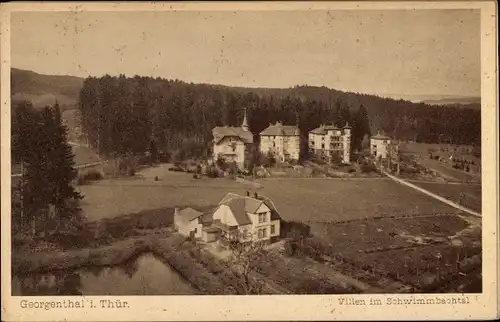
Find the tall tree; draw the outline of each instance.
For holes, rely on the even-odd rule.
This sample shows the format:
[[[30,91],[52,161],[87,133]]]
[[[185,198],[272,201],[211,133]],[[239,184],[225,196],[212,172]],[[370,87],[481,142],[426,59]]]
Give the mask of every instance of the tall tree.
[[[36,213],[34,209],[42,202],[36,195],[38,191],[37,186],[44,183],[41,175],[40,166],[36,161],[40,148],[38,141],[40,134],[39,114],[35,110],[30,102],[24,101],[13,106],[12,117],[12,134],[11,138],[12,142],[11,148],[13,165],[20,165],[21,172],[21,176],[18,181],[12,180],[13,214],[13,223],[22,230],[25,227],[32,222]]]
[[[82,197],[75,189],[73,182],[77,176],[72,148],[67,141],[67,127],[62,123],[60,108],[57,101],[53,108],[54,119],[49,130],[53,133],[48,156],[48,178],[51,185],[50,197],[50,202],[55,208],[55,214],[58,220],[80,221],[79,214],[80,210],[78,202]]]
[[[362,148],[362,142],[365,135],[371,136],[370,123],[367,111],[362,103],[359,108],[356,112],[353,118],[352,123],[352,137],[351,141],[353,150],[358,150]]]

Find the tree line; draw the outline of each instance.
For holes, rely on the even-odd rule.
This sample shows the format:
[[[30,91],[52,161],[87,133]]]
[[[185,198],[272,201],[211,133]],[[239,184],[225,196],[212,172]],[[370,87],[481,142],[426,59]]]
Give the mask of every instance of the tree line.
[[[131,153],[141,154],[147,152],[152,146],[159,150],[177,154],[181,153],[183,157],[206,157],[210,155],[212,144],[212,129],[217,126],[240,126],[246,109],[250,129],[258,140],[258,134],[272,123],[279,121],[289,125],[298,125],[305,139],[308,132],[322,124],[335,124],[341,127],[348,122],[353,128],[353,148],[358,148],[364,135],[370,133],[368,116],[364,106],[359,106],[357,111],[351,113],[351,108],[340,99],[330,105],[320,101],[289,97],[260,96],[254,93],[241,93],[216,86],[200,84],[193,84],[156,78],[142,77],[127,78],[123,75],[118,77],[105,76],[100,78],[89,77],[85,80],[80,94],[79,107],[82,123],[82,128],[90,144],[98,149],[100,154],[110,156]]]
[[[72,227],[81,222],[79,201],[82,197],[74,188],[73,181],[77,175],[73,158],[72,148],[67,142],[67,128],[62,124],[60,108],[58,104],[38,110],[34,109],[30,102],[25,101],[18,103],[12,111],[12,134],[11,139],[12,163],[21,165],[22,176],[12,183],[13,195],[13,226],[23,231],[31,227],[33,234],[36,234],[36,228],[43,228],[46,236],[51,228],[57,230],[68,225]]]

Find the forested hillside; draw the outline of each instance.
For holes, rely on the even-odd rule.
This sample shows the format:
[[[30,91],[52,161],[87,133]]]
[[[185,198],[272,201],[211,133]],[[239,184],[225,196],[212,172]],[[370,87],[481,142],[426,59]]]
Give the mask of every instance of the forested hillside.
[[[182,146],[188,146],[197,154],[206,154],[211,141],[211,129],[218,125],[239,125],[242,119],[243,108],[247,108],[251,130],[256,134],[273,122],[280,120],[292,125],[297,123],[304,134],[323,123],[336,123],[343,126],[347,120],[354,129],[353,149],[358,148],[364,132],[374,133],[379,130],[397,138],[431,143],[480,144],[480,104],[463,104],[451,106],[436,106],[357,93],[344,92],[324,87],[300,86],[284,89],[262,88],[248,88],[188,83],[180,81],[146,77],[106,77],[85,79],[69,76],[50,76],[13,68],[11,73],[13,106],[19,101],[29,100],[38,108],[54,104],[57,99],[62,110],[78,107],[78,112],[71,115],[81,115],[83,126],[93,146],[97,148],[99,136],[99,149],[104,153],[120,153],[128,151],[141,151],[147,148],[152,141],[164,150],[175,150]],[[70,134],[74,130],[71,125]]]
[[[358,148],[364,132],[367,132],[363,115],[367,113],[371,133],[379,130],[397,138],[426,142],[447,142],[457,144],[477,144],[480,140],[480,110],[454,107],[438,107],[356,93],[348,93],[321,87],[299,86],[288,89],[255,89],[188,83],[163,79],[137,76],[133,78],[105,76],[101,78],[87,78],[81,90],[79,105],[83,128],[93,146],[98,147],[102,154],[134,152],[144,152],[152,142],[163,150],[189,150],[191,155],[207,155],[212,141],[211,130],[214,126],[226,125],[233,126],[241,124],[243,108],[247,108],[250,128],[256,135],[274,121],[280,120],[288,124],[298,124],[303,134],[324,123],[335,123],[341,126],[347,121],[353,126],[353,149]]]
[[[43,75],[30,71],[11,68],[11,89],[12,99],[14,103],[27,100],[31,102],[35,108],[40,108],[53,105],[57,99],[62,110],[75,107],[78,101],[79,92],[83,84],[83,78],[67,76]]]

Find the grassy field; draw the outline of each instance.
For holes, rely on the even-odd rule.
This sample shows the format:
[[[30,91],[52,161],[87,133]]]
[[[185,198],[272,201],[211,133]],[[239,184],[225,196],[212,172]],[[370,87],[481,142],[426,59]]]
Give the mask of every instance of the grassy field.
[[[434,170],[449,181],[480,182],[481,178],[480,167],[481,163],[481,159],[473,155],[472,146],[457,146],[446,144],[405,143],[403,143],[400,148],[403,154],[412,155],[416,158],[417,162],[426,168]],[[469,172],[452,168],[453,162],[448,158],[452,157],[466,160],[470,162],[474,162],[474,165],[468,165],[471,171]],[[431,160],[429,156],[430,151],[433,156],[440,156],[443,161]]]
[[[455,209],[413,189],[398,184],[388,179],[347,180],[326,179],[288,179],[260,180],[264,188],[259,192],[272,199],[284,219],[296,221],[336,222],[357,219],[401,215],[411,215],[441,213],[456,213]]]
[[[477,212],[481,212],[482,206],[482,189],[480,185],[451,184],[441,183],[434,183],[414,182],[414,184],[443,197],[460,204]],[[459,195],[463,193],[463,198]]]
[[[479,173],[471,173],[461,170],[452,168],[451,164],[429,159],[429,158],[424,157],[419,159],[418,158],[418,163],[427,168],[433,170],[437,172],[447,180],[453,182],[464,182],[481,183],[481,177]]]
[[[188,206],[199,209],[206,209],[214,206],[229,192],[244,194],[248,187],[235,181],[223,178],[213,179],[193,179],[190,174],[167,171],[168,164],[152,168],[144,169],[138,173],[137,177],[126,179],[103,180],[79,187],[80,192],[85,196],[81,203],[82,208],[88,220],[93,221],[107,218],[111,218],[126,214],[140,213],[145,210],[163,209],[168,208],[173,210],[176,206],[182,208]],[[155,176],[159,177],[160,181],[154,181]],[[164,211],[165,215],[171,215]]]
[[[271,198],[285,220],[327,222],[335,222],[347,220],[398,215],[410,215],[440,213],[456,213],[455,209],[414,190],[391,181],[382,179],[352,180],[320,179],[286,179],[260,180],[264,187],[256,192]],[[205,209],[215,206],[228,191],[243,194],[252,187],[225,178],[211,179],[194,179],[188,174],[167,171],[169,165],[161,165],[157,167],[141,170],[136,178],[105,180],[79,187],[85,198],[82,202],[82,209],[90,221],[150,210],[188,206]],[[155,176],[159,177],[160,181],[154,181]]]

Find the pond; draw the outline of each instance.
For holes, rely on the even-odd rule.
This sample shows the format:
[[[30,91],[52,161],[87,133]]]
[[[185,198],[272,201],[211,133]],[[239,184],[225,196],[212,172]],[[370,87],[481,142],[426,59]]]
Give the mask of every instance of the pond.
[[[196,290],[181,276],[173,269],[159,260],[152,254],[147,253],[142,255],[135,259],[115,267],[97,267],[87,268],[75,271],[63,271],[19,277],[13,277],[12,284],[12,296],[72,295],[185,295],[196,294]]]

